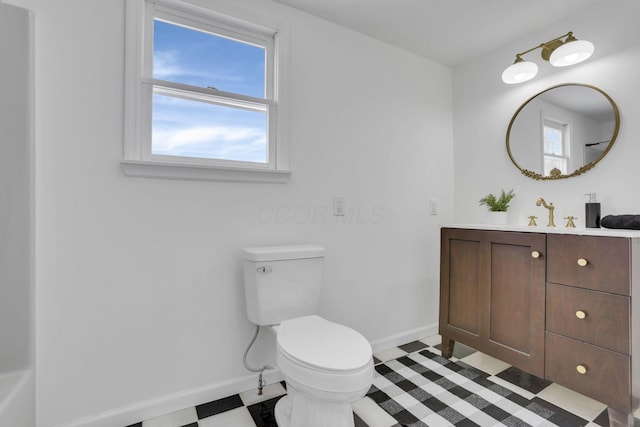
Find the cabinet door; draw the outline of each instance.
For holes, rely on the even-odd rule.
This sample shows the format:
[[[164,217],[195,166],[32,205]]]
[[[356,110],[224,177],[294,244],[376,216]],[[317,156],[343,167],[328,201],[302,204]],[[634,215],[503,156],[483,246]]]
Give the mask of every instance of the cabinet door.
[[[542,377],[544,373],[545,286],[545,268],[546,235],[529,233],[491,232],[489,245],[491,264],[488,289],[490,290],[489,323],[485,325],[488,342],[488,346],[497,357],[522,369]]]
[[[440,330],[445,346],[448,341],[458,341],[536,375],[544,376],[545,259],[546,239],[544,234],[442,228]],[[536,252],[540,255],[534,259],[532,252]]]
[[[484,233],[479,231],[443,228],[441,234],[441,268],[440,315],[439,327],[441,335],[474,347],[478,349],[479,344],[482,318],[481,301],[483,297],[481,288],[482,276],[487,274],[481,271],[485,267],[488,260],[484,259],[485,253],[483,249]]]

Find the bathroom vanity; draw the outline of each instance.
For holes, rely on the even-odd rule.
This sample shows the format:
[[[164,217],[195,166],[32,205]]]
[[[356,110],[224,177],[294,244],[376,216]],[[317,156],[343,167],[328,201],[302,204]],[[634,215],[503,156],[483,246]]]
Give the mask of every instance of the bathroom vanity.
[[[443,356],[451,357],[455,342],[460,342],[538,376],[560,384],[608,405],[611,425],[633,425],[632,412],[638,408],[640,393],[640,345],[631,332],[639,330],[640,298],[640,232],[599,229],[577,229],[511,226],[449,226],[441,229],[440,330]]]

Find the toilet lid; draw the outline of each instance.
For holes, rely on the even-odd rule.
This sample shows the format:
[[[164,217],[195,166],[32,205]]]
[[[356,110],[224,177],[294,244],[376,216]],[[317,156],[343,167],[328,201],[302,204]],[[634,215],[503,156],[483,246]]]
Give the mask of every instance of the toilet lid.
[[[328,321],[316,315],[312,315],[299,318],[283,321],[278,332],[277,341],[281,349],[285,351],[288,355],[306,364],[325,370],[352,370],[363,367],[371,360],[372,350],[368,341],[356,331],[345,326]]]

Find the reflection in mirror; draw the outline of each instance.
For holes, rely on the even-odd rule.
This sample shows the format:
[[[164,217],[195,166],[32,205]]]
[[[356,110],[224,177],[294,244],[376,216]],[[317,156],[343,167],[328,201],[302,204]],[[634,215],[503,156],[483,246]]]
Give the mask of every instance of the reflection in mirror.
[[[606,93],[592,86],[577,84],[564,84],[547,89],[526,101],[514,114],[507,131],[507,151],[512,161],[525,175],[535,179],[556,179],[579,175],[590,169],[606,155],[613,145],[619,129],[619,112],[614,102]]]

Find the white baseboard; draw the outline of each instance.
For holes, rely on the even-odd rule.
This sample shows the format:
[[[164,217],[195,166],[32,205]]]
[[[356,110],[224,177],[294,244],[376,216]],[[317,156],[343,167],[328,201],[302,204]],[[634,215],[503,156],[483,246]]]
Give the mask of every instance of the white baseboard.
[[[69,424],[64,424],[57,427],[101,427],[126,426],[173,412],[226,397],[257,388],[257,374],[254,374],[233,379],[199,388],[163,396],[157,398],[83,418]],[[264,372],[264,381],[269,385],[283,380],[282,374],[278,368]]]
[[[375,353],[394,347],[395,347],[423,338],[435,335],[438,333],[438,323],[432,323],[434,324],[427,325],[384,338],[371,342],[374,354]]]

